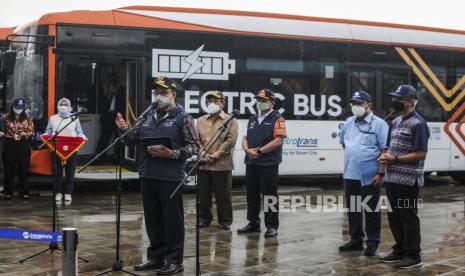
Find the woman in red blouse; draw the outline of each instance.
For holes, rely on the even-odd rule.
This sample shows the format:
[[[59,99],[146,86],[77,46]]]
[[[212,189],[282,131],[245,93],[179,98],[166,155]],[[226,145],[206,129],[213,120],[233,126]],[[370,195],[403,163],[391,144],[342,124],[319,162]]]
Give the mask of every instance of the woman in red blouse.
[[[20,98],[16,98],[13,102],[10,112],[4,116],[4,150],[3,154],[4,170],[4,180],[5,178],[4,189],[5,199],[11,199],[13,192],[11,188],[14,178],[15,166],[18,166],[18,190],[21,198],[25,199],[29,199],[28,180],[28,171],[31,152],[31,142],[34,135],[34,127],[32,118],[25,113],[25,104],[24,100]]]

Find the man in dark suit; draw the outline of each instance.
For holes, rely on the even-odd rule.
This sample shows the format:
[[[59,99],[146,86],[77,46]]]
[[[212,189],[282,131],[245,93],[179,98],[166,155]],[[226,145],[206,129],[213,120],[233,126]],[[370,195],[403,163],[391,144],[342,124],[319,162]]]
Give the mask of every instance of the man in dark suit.
[[[97,148],[97,153],[102,151],[107,146],[109,141],[113,134],[116,136],[118,135],[118,130],[114,123],[114,119],[117,113],[126,114],[126,104],[125,87],[120,85],[117,76],[114,74],[110,74],[107,79],[107,83],[104,85],[99,107],[101,127],[101,132],[100,137]]]

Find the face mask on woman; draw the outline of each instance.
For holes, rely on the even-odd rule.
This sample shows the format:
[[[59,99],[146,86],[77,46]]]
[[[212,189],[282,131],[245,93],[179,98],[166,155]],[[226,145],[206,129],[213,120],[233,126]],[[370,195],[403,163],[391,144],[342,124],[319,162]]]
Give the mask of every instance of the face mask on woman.
[[[20,115],[23,111],[23,109],[21,108],[17,108],[13,107],[13,111],[16,115]]]
[[[58,114],[62,117],[68,117],[71,111],[71,108],[70,107],[65,105],[62,105],[58,107]]]

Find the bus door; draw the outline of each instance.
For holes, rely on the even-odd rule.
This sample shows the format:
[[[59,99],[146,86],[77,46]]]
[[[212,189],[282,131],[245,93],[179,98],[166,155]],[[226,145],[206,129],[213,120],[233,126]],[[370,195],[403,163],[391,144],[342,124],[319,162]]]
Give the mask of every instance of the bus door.
[[[98,74],[96,73],[97,59],[88,56],[66,55],[57,55],[57,71],[56,92],[55,103],[60,98],[65,97],[71,100],[74,111],[79,110],[83,111],[79,119],[84,132],[88,139],[83,148],[79,151],[78,155],[90,155],[95,154],[98,140],[99,129],[98,124],[99,120],[97,102],[98,80]],[[52,107],[54,108],[56,113],[56,107]]]
[[[106,147],[116,137],[117,133],[104,137],[105,133],[113,131],[112,127],[114,122],[114,118],[102,119],[105,115],[113,111],[122,113],[131,123],[139,112],[140,106],[144,101],[140,99],[142,95],[143,79],[141,73],[141,58],[127,58],[111,56],[93,56],[63,55],[58,58],[57,98],[66,97],[71,100],[75,110],[82,110],[84,114],[81,114],[80,119],[83,130],[88,138],[86,145],[79,151],[79,155],[94,155]],[[124,155],[126,160],[134,161],[135,157],[135,151],[133,147],[126,147]],[[113,162],[114,150],[109,149],[106,160]],[[116,94],[116,97],[111,97],[112,93]]]
[[[371,96],[374,103],[373,107],[373,111],[379,116],[386,119],[388,121],[392,120],[393,111],[391,98],[388,95],[388,93],[394,91],[399,85],[408,83],[409,79],[409,72],[405,69],[378,68],[370,67],[353,66],[348,68],[347,80],[348,92],[349,93],[348,97],[349,99],[354,91],[361,90],[368,92]]]

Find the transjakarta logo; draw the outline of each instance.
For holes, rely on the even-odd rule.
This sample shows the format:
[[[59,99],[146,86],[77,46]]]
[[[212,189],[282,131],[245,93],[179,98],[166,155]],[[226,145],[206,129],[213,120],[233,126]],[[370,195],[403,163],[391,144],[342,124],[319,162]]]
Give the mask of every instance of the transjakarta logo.
[[[318,139],[316,138],[309,138],[299,137],[295,138],[289,137],[290,138],[285,138],[283,142],[284,145],[292,145],[297,147],[300,148],[317,147],[318,145]]]
[[[235,74],[235,60],[229,59],[229,52],[221,52],[203,51],[204,45],[202,45],[195,50],[155,49],[152,50],[153,59],[152,60],[152,76],[157,77],[162,75],[168,77],[182,79],[183,82],[187,79],[218,80],[229,80],[229,74]]]
[[[296,116],[303,116],[307,115],[320,116],[327,114],[334,117],[341,115],[342,109],[340,103],[342,100],[340,96],[336,95],[317,95],[295,94],[291,94],[293,98],[288,99],[283,95],[279,93],[275,93],[275,96],[282,101],[293,101],[293,107],[292,114]],[[256,102],[254,93],[250,92],[238,92],[224,91],[223,93],[226,98],[226,104],[225,111],[229,113],[233,111],[234,107],[239,105],[239,110],[241,114],[255,114],[256,112],[255,106]],[[201,95],[199,91],[186,90],[184,106],[187,112],[195,114],[196,113],[207,112],[206,96],[212,92],[208,92]],[[288,111],[281,107],[278,111],[282,114],[288,113]],[[319,105],[317,105],[317,96],[319,99]]]

